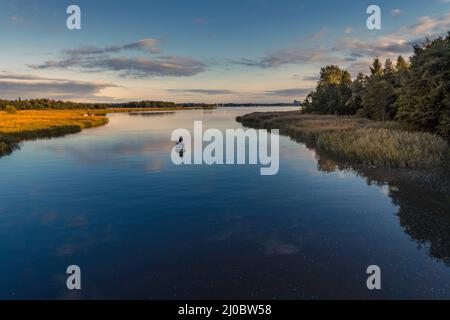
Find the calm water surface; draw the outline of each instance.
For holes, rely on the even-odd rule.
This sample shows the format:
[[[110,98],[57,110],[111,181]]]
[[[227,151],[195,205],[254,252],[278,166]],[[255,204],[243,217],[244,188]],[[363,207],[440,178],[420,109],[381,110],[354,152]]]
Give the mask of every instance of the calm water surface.
[[[241,127],[234,117],[257,110],[240,108],[209,111],[184,111],[154,115],[112,114],[108,125],[61,138],[24,143],[22,149],[0,160],[0,298],[89,298],[280,298],[299,299],[330,298],[450,298],[450,269],[447,265],[450,249],[445,237],[446,229],[436,234],[421,221],[421,212],[415,213],[394,199],[388,185],[371,185],[353,170],[325,170],[319,166],[314,152],[286,137],[280,137],[280,172],[274,176],[259,176],[259,166],[174,166],[170,158],[172,129],[193,128],[193,120],[203,120],[205,127],[224,129]],[[82,290],[75,293],[65,289],[66,267],[73,263],[82,268]],[[382,268],[382,291],[374,292],[366,289],[366,268],[374,263]],[[424,216],[431,215],[440,227],[450,225],[448,216],[423,211]]]

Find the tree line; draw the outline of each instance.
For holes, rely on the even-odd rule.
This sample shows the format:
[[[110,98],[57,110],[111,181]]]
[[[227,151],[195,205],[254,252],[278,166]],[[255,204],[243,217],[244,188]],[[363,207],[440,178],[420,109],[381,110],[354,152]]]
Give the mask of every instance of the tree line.
[[[354,80],[348,71],[342,69],[335,65],[331,65],[321,68],[319,80],[316,89],[307,96],[303,103],[304,111],[310,113],[345,115],[355,115],[375,120],[382,121],[394,120],[399,121],[414,129],[436,133],[450,140],[450,31],[446,37],[440,37],[414,46],[414,53],[408,62],[400,55],[395,63],[388,58],[384,63],[378,58],[374,59],[368,76],[360,72]]]
[[[111,104],[101,103],[79,103],[68,101],[64,101],[48,99],[27,99],[23,100],[19,98],[15,100],[10,100],[0,99],[0,110],[5,110],[8,108],[15,108],[16,110],[39,109],[43,110],[46,109],[93,109],[116,108],[175,108],[179,106],[173,102],[155,101],[142,101]]]

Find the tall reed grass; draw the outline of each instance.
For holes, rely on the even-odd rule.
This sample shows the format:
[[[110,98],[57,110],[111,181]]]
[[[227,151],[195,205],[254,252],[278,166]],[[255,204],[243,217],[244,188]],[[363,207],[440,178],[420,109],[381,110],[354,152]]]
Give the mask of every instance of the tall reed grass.
[[[278,112],[254,113],[236,118],[239,122],[248,127],[271,129],[279,129],[282,134],[286,134],[297,140],[312,144],[313,146],[344,160],[374,166],[397,168],[426,168],[447,164],[450,157],[450,148],[448,142],[441,137],[428,133],[411,131],[395,122],[377,122],[366,119],[347,116],[317,115],[303,114],[300,110],[291,112]]]

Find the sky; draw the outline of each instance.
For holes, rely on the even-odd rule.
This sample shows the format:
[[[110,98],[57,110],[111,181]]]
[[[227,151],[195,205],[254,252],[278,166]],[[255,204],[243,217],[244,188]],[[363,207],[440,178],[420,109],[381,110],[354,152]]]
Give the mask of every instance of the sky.
[[[359,72],[368,72],[368,67],[374,57],[395,59],[400,53],[406,57],[411,56],[412,44],[445,34],[450,30],[450,0],[380,0],[364,1],[356,0],[336,1],[314,0],[132,0],[125,1],[98,0],[0,0],[0,98],[46,98],[88,102],[117,102],[143,100],[216,103],[225,102],[252,102],[259,103],[288,102],[304,98],[315,86],[320,68],[331,63],[347,69],[355,76]],[[377,4],[381,9],[381,30],[369,30],[366,25],[368,5]],[[81,30],[69,30],[66,25],[68,5],[77,4],[81,10]]]

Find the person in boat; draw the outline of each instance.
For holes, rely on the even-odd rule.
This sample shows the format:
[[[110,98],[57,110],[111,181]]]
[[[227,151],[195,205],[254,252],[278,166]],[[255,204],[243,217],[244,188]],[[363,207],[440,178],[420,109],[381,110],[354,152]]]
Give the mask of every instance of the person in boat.
[[[178,152],[180,157],[183,158],[184,152],[184,148],[183,137],[180,137],[177,143],[176,144],[176,148]]]

